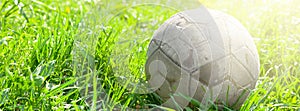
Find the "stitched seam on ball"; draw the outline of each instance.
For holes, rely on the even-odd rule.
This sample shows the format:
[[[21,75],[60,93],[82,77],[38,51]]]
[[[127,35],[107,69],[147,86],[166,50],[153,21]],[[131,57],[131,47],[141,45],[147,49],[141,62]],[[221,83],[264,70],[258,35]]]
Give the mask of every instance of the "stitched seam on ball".
[[[179,63],[171,58],[168,54],[167,56],[167,53],[163,51],[165,50],[161,49],[160,45],[158,49],[159,50],[169,59],[176,65],[182,69],[189,73],[193,72],[195,70],[190,71],[187,69],[181,66],[180,63]],[[197,70],[197,69],[196,68],[196,70]]]

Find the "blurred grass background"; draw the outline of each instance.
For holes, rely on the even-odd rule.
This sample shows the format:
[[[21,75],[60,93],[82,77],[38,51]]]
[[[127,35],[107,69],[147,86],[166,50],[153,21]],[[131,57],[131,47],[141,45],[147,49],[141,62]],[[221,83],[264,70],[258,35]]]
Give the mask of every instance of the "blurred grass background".
[[[5,110],[90,110],[75,83],[78,79],[72,65],[72,53],[74,40],[81,29],[80,24],[88,12],[99,6],[100,11],[107,7],[113,9],[117,15],[110,21],[102,24],[99,32],[95,54],[96,66],[100,78],[104,88],[111,99],[106,100],[107,108],[112,108],[119,104],[123,108],[130,107],[135,108],[148,107],[147,104],[160,104],[155,94],[134,94],[132,90],[126,90],[135,85],[125,84],[116,82],[119,76],[113,74],[115,62],[111,61],[111,55],[117,55],[116,49],[122,45],[114,44],[118,41],[127,41],[123,38],[134,36],[134,46],[128,46],[132,43],[124,44],[132,49],[126,50],[130,56],[123,60],[130,70],[129,72],[123,71],[128,81],[141,82],[145,80],[143,67],[148,43],[153,33],[164,21],[177,12],[177,10],[172,9],[161,6],[149,5],[134,7],[130,7],[127,3],[116,5],[118,7],[110,7],[106,5],[117,1],[100,0],[96,1],[88,0],[83,1],[59,0],[0,0],[0,7],[0,102],[0,109]],[[296,0],[287,0],[283,1],[277,0],[228,0],[224,1],[220,0],[198,0],[207,7],[225,12],[232,15],[242,22],[254,38],[260,55],[261,69],[260,77],[256,88],[244,104],[241,110],[300,110],[300,55],[300,1]],[[142,36],[137,37],[137,33]]]

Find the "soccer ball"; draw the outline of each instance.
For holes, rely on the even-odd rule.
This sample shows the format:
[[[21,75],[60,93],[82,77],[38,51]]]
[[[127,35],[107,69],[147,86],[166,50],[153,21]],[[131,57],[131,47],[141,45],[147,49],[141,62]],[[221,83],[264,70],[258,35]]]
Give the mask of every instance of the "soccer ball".
[[[156,30],[148,48],[147,56],[148,56],[145,68],[147,79],[152,91],[155,91],[164,101],[163,105],[171,108],[186,107],[189,103],[191,98],[198,100],[204,105],[209,105],[209,100],[220,106],[226,105],[236,109],[240,108],[243,103],[246,99],[250,92],[254,88],[258,78],[260,64],[256,47],[252,38],[248,31],[242,26],[240,22],[231,16],[215,10],[207,9],[202,7],[197,9],[189,10],[177,13],[169,19]]]

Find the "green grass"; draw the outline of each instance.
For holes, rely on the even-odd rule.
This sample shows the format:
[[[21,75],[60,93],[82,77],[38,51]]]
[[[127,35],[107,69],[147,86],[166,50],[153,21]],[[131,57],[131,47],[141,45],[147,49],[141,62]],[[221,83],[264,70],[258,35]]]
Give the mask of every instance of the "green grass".
[[[146,58],[147,46],[154,31],[167,19],[178,11],[172,8],[153,4],[141,5],[133,7],[125,4],[117,4],[119,0],[93,2],[88,0],[84,1],[58,0],[0,0],[0,110],[91,110],[97,107],[86,104],[84,95],[89,92],[79,88],[82,84],[77,82],[83,78],[78,78],[78,71],[82,71],[93,77],[89,84],[101,83],[101,87],[94,85],[91,103],[95,104],[100,91],[105,92],[109,98],[104,98],[102,107],[109,109],[116,107],[124,109],[128,107],[138,108],[154,106],[162,101],[154,94],[138,94],[140,89],[145,88],[140,83],[145,82],[144,65]],[[296,0],[285,1],[257,0],[252,1],[228,0],[212,0],[206,1],[200,0],[205,6],[223,11],[232,15],[242,22],[253,36],[260,55],[261,71],[257,85],[240,110],[300,110],[300,25],[300,2]],[[89,71],[77,70],[79,68],[94,68],[95,74]],[[88,56],[86,52],[94,54],[95,58],[83,59]],[[84,63],[83,67],[76,66],[75,62]],[[80,55],[74,57],[74,51]],[[81,51],[82,46],[87,52]]]

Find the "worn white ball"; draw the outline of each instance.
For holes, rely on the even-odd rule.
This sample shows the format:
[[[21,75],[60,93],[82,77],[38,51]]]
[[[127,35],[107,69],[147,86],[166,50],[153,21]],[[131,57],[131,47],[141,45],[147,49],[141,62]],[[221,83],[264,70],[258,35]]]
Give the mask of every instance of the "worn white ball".
[[[176,14],[162,24],[155,33],[149,45],[147,54],[148,58],[145,67],[148,81],[153,91],[154,91],[166,102],[162,105],[173,108],[184,107],[189,104],[189,99],[186,97],[191,97],[199,101],[205,105],[209,105],[209,101],[213,101],[215,104],[222,105],[226,105],[236,109],[240,108],[243,103],[246,99],[250,91],[254,88],[258,78],[260,64],[257,49],[251,36],[244,26],[235,18],[227,14],[218,11],[207,9],[201,6],[201,8],[180,12]]]

